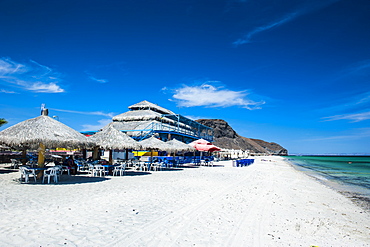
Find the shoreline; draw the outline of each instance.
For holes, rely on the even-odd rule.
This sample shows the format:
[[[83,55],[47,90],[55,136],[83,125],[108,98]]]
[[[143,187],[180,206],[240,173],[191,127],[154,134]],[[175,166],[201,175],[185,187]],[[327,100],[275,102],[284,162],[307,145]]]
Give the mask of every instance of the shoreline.
[[[290,161],[289,158],[284,158],[287,163],[291,166],[298,171],[303,173],[319,182],[324,185],[343,195],[349,199],[357,205],[368,212],[370,212],[370,190],[366,188],[362,187],[358,185],[349,184],[335,179],[330,179],[320,173],[320,172],[297,165]]]
[[[60,184],[20,184],[12,180],[19,177],[18,173],[0,173],[0,185],[3,191],[0,201],[0,245],[5,246],[135,246],[287,246],[369,246],[370,217],[369,212],[362,210],[347,198],[294,168],[280,157],[268,157],[255,157],[255,163],[246,167],[232,167],[232,161],[216,162],[214,167],[202,167],[186,166],[171,170],[146,173],[128,172],[127,176],[119,177],[108,177],[98,180],[83,175],[63,177]]]

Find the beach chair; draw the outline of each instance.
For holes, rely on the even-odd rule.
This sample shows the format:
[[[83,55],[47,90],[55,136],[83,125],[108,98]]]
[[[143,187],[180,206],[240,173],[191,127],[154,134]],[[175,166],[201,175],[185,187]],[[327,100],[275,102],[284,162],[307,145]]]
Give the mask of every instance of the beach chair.
[[[88,166],[87,170],[88,174],[91,174],[89,175],[93,176],[94,166],[93,164],[89,163],[86,165]]]
[[[36,183],[36,174],[34,170],[29,169],[26,167],[19,167],[19,171],[21,172],[20,181],[22,181],[24,176],[25,183],[28,183],[29,181],[29,176],[32,175]]]
[[[38,165],[36,160],[29,160],[26,164],[27,166],[32,167],[37,167],[37,165]]]
[[[163,162],[160,162],[158,165],[157,169],[159,170],[163,170],[163,169],[167,168],[167,163]]]
[[[105,175],[105,167],[102,165],[94,165],[93,172],[93,176],[99,176],[101,177]]]
[[[193,162],[194,165],[199,165],[200,167],[201,163],[201,160],[199,159],[194,159]]]
[[[153,163],[151,167],[151,168],[153,171],[157,171],[160,170],[161,163]]]
[[[143,165],[143,170],[146,171],[150,171],[152,166],[152,163],[149,162]]]
[[[61,174],[64,174],[62,173],[67,172],[68,175],[70,175],[70,167],[65,165],[62,165]]]
[[[135,170],[138,170],[143,171],[144,168],[145,170],[144,166],[145,168],[145,163],[140,161],[136,162],[135,162],[134,166],[135,164]]]
[[[43,182],[44,183],[47,177],[48,183],[49,185],[50,183],[51,177],[53,177],[54,183],[57,183],[58,181],[58,176],[59,176],[58,174],[59,168],[53,167],[52,167],[48,168],[48,169],[44,171]]]
[[[113,172],[113,176],[115,176],[119,174],[119,176],[123,176],[125,173],[126,168],[126,164],[124,163],[118,166],[115,166]]]
[[[12,169],[14,169],[18,168],[21,164],[22,163],[18,160],[14,159],[10,159],[12,164],[11,166],[14,168]]]
[[[56,172],[58,181],[59,181],[62,174],[62,165],[56,165],[52,168],[56,169]]]

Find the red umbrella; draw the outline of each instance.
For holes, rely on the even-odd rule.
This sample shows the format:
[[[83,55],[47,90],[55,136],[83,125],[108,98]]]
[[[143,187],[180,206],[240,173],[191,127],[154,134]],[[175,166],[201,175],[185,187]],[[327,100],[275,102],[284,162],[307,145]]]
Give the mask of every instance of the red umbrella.
[[[195,148],[199,151],[204,151],[208,152],[221,151],[221,148],[218,147],[207,141],[203,139],[198,139],[200,140],[196,140],[188,144],[191,146]]]

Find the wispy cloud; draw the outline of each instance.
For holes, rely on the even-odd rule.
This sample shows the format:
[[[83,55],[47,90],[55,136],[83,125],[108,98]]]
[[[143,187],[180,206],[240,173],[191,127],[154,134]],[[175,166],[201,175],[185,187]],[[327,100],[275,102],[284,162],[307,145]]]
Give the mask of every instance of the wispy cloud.
[[[4,82],[9,86],[17,87],[25,90],[37,92],[42,93],[61,93],[66,91],[58,85],[61,81],[59,73],[48,67],[40,64],[32,60],[24,64],[16,62],[8,58],[0,58],[0,81]]]
[[[89,80],[90,79],[97,82],[101,83],[105,83],[110,82],[108,80],[104,79],[98,79],[92,76],[89,76]]]
[[[79,111],[69,110],[61,109],[49,108],[49,110],[53,110],[55,111],[71,113],[87,115],[93,115],[104,116],[112,118],[115,114],[113,113],[107,113],[100,111]]]
[[[346,114],[331,116],[322,118],[326,121],[347,120],[349,120],[352,122],[358,122],[370,119],[370,111],[366,112],[351,114]]]
[[[246,34],[243,38],[236,40],[236,41],[232,43],[237,46],[240,45],[248,43],[250,43],[252,38],[254,35],[264,31],[269,30],[273,28],[277,27],[294,19],[301,15],[299,12],[294,12],[292,13],[291,13],[286,16],[282,17],[282,18],[263,26],[258,27]]]
[[[98,121],[98,124],[94,125],[86,124],[81,126],[84,128],[80,131],[97,131],[101,129],[112,121],[111,119],[102,119]]]
[[[248,93],[245,91],[234,91],[221,87],[216,87],[207,83],[200,86],[190,86],[184,85],[180,88],[175,91],[173,98],[177,103],[178,107],[193,107],[197,106],[214,107],[221,107],[240,106],[247,109],[259,109],[261,105],[266,102],[256,102],[252,100],[247,98]]]
[[[370,92],[366,92],[362,93],[353,95],[350,97],[341,97],[338,101],[340,102],[338,103],[333,103],[331,100],[329,108],[328,106],[319,110],[322,112],[326,115],[333,114],[333,112],[337,113],[346,112],[353,112],[350,114],[337,114],[334,116],[344,116],[357,114],[360,112],[365,112],[369,109],[370,97]],[[327,117],[324,119],[329,118],[331,117]]]
[[[339,1],[340,0],[322,0],[324,1],[312,2],[308,1],[308,3],[303,6],[301,6],[295,10],[288,13],[283,14],[279,17],[272,20],[263,25],[254,28],[241,38],[233,42],[233,45],[237,46],[249,43],[251,43],[252,37],[259,33],[270,30],[283,25],[284,24],[288,23],[298,18],[299,17],[311,12],[322,8]]]
[[[350,76],[355,75],[353,76],[365,75],[369,75],[370,73],[370,60],[363,60],[365,61],[360,61],[354,64],[353,64],[343,71],[343,73],[341,77],[346,76]]]
[[[85,72],[88,76],[89,79],[96,82],[101,83],[108,83],[109,81],[110,80],[104,79],[100,79],[95,76],[90,72],[89,71],[85,71]]]
[[[3,90],[5,89],[0,89],[0,93],[12,94],[16,94],[17,93],[13,91]]]

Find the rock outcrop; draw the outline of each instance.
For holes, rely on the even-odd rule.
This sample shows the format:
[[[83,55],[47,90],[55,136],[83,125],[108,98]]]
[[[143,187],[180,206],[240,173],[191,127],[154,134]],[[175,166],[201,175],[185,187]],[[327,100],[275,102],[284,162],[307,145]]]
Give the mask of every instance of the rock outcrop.
[[[213,144],[222,148],[229,149],[233,149],[250,150],[251,153],[262,153],[278,155],[287,155],[288,151],[277,143],[263,141],[263,140],[247,138],[239,135],[233,129],[226,121],[219,119],[200,119],[196,121],[206,126],[210,127],[214,129],[214,140]]]

